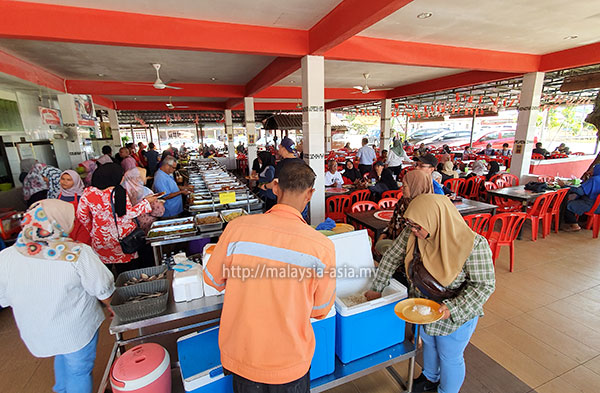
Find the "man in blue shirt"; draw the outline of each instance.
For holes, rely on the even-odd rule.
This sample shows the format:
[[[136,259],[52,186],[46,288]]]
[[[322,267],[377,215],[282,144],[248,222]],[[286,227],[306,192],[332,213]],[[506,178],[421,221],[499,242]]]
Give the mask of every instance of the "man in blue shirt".
[[[434,155],[428,153],[424,155],[417,158],[418,160],[417,168],[431,174],[435,171],[437,166],[438,162]],[[433,185],[434,193],[436,194],[445,195],[442,187],[437,181],[433,180]]]
[[[180,195],[189,195],[192,189],[188,186],[178,186],[173,177],[173,174],[177,167],[177,160],[172,156],[167,156],[161,163],[161,168],[155,173],[153,189],[157,193],[165,192],[167,194],[162,198],[166,200],[164,205],[165,211],[162,218],[169,218],[177,216],[183,212],[183,201]]]
[[[145,154],[146,159],[148,164],[148,176],[153,176],[157,169],[158,163],[158,158],[159,154],[155,149],[155,144],[151,142],[148,146],[148,150]]]
[[[363,174],[368,173],[372,170],[372,166],[376,159],[376,154],[374,150],[368,145],[368,139],[363,137],[362,142],[363,146],[359,149],[357,153],[357,157],[359,160],[359,170],[362,176]]]

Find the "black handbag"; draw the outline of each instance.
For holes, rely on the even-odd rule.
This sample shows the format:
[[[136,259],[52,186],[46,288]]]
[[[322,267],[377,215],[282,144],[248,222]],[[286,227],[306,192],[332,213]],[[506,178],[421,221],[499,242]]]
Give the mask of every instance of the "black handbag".
[[[123,238],[120,238],[118,226],[114,204],[114,188],[111,194],[111,207],[114,220],[117,231],[117,238],[124,254],[133,254],[139,251],[146,243],[146,235],[144,231],[139,227],[139,223],[137,219],[138,218],[134,218],[137,226],[132,232]]]
[[[413,254],[413,258],[408,267],[408,277],[412,283],[426,297],[437,302],[441,302],[443,300],[457,297],[467,284],[467,281],[463,282],[459,288],[454,289],[450,289],[443,286],[428,272],[423,263],[418,246],[418,241],[415,239],[415,248]]]

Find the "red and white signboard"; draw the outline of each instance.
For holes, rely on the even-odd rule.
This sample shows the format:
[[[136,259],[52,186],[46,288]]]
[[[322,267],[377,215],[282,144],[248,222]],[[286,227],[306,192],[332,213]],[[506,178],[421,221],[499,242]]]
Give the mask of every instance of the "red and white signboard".
[[[52,109],[40,106],[39,109],[40,114],[42,121],[43,124],[50,125],[59,126],[63,123],[62,122],[59,110]]]

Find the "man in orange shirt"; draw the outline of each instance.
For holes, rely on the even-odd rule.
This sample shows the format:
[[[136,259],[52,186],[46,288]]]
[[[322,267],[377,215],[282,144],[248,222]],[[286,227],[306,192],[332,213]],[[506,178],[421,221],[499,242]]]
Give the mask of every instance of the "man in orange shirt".
[[[265,214],[242,216],[229,223],[214,250],[205,272],[205,282],[219,290],[226,289],[220,327],[219,343],[223,367],[234,375],[233,386],[236,393],[289,392],[308,393],[310,389],[309,370],[315,347],[315,340],[310,318],[324,318],[332,307],[335,297],[335,278],[330,275],[335,270],[335,249],[331,241],[308,225],[300,215],[311,198],[316,175],[310,167],[301,161],[293,161],[284,166],[273,188],[279,202]]]

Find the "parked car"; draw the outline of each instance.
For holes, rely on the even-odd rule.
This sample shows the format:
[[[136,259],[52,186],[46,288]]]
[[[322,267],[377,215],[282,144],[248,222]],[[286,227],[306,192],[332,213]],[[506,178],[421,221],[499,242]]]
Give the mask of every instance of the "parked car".
[[[409,135],[408,140],[411,144],[422,143],[424,140],[435,137],[443,133],[451,131],[447,128],[437,128],[433,129],[424,129],[418,130]]]
[[[473,141],[472,147],[474,151],[485,149],[488,143],[491,143],[494,149],[501,149],[504,143],[508,143],[510,149],[512,149],[514,143],[516,130],[504,130],[502,131],[494,131],[486,133],[477,139]],[[466,143],[461,146],[463,148],[469,145]]]
[[[445,144],[458,149],[461,145],[470,141],[471,132],[467,130],[462,130],[458,131],[451,131],[443,133],[435,137],[422,141],[427,146],[431,148],[441,148]]]

